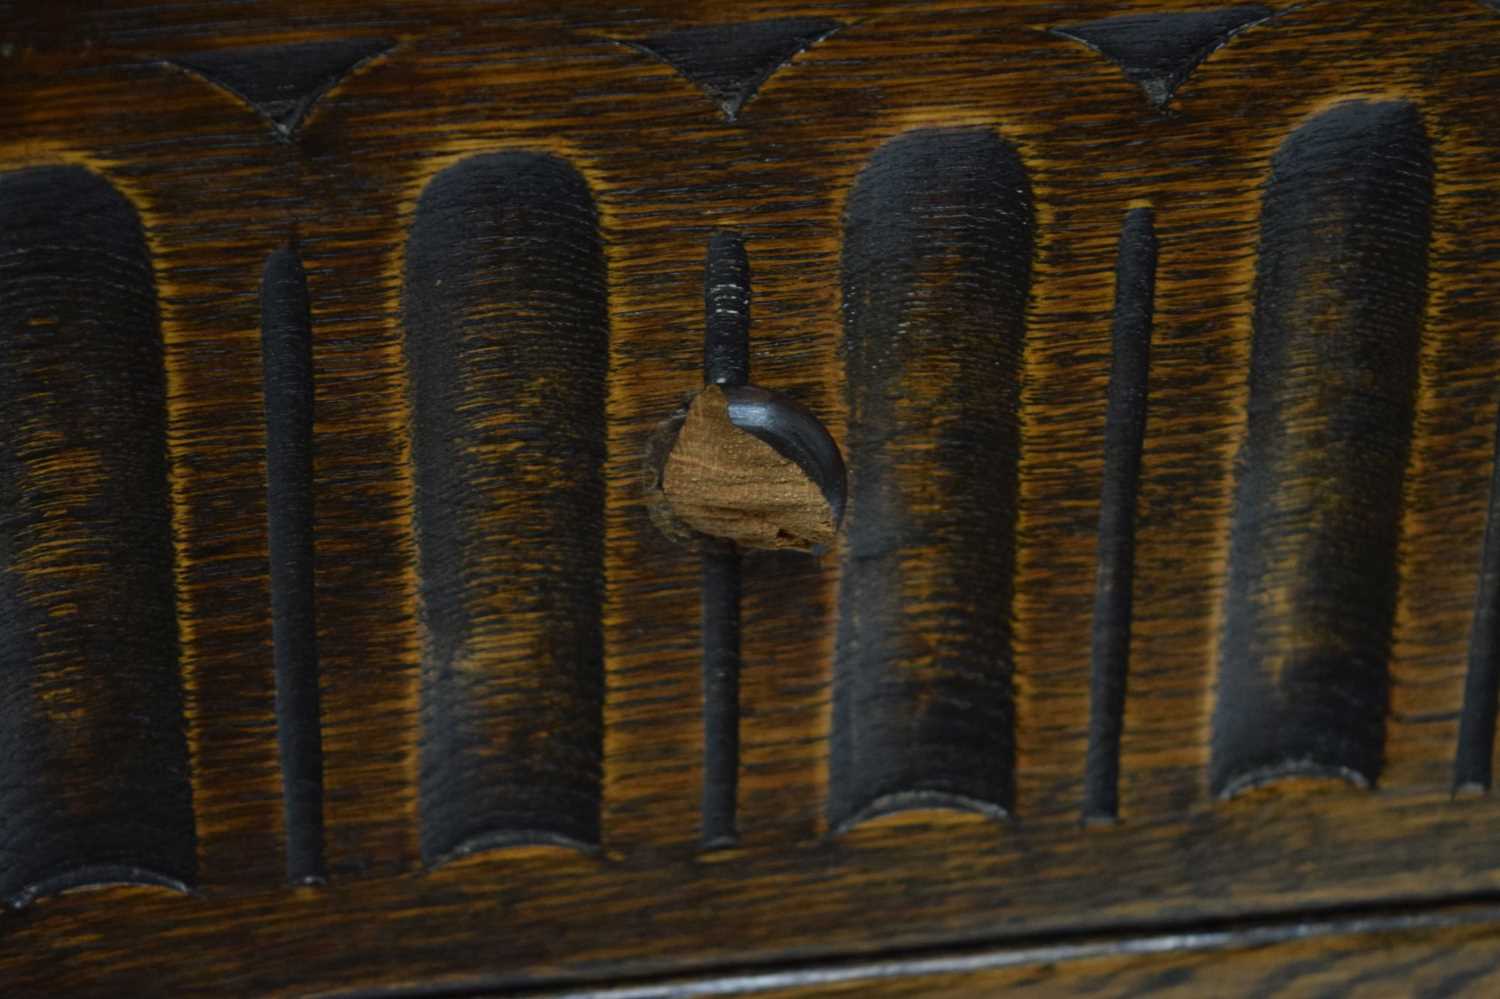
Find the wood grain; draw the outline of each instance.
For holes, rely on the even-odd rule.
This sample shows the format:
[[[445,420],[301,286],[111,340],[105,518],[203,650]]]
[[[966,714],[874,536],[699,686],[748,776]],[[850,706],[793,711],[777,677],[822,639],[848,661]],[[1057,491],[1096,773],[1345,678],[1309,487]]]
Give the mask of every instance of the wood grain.
[[[52,894],[4,920],[0,972],[15,992],[207,991],[299,994],[399,987],[556,987],[1100,933],[1124,937],[1354,906],[1427,905],[1500,893],[1500,801],[1451,795],[1480,582],[1500,391],[1495,177],[1500,175],[1500,13],[1473,1],[1284,4],[1215,38],[1159,106],[1119,61],[1056,31],[1152,14],[1151,52],[1192,56],[1203,3],[1028,0],[1014,4],[858,2],[589,4],[123,2],[93,5],[13,4],[0,11],[0,172],[87,171],[137,218],[156,304],[162,383],[147,389],[149,365],[67,353],[45,389],[98,407],[0,397],[16,429],[157,397],[163,482],[106,514],[152,508],[166,551],[132,542],[119,555],[169,582],[185,769],[140,768],[186,775],[174,798],[133,795],[119,807],[191,801],[167,834],[128,838],[168,848],[193,895],[139,885]],[[1238,489],[1247,474],[1315,471],[1329,493],[1357,506],[1344,460],[1299,449],[1281,472],[1245,467],[1263,312],[1256,280],[1281,246],[1316,274],[1380,274],[1342,309],[1301,313],[1288,338],[1356,344],[1381,326],[1360,320],[1359,303],[1393,298],[1411,370],[1352,362],[1334,371],[1410,400],[1379,423],[1380,470],[1379,606],[1357,610],[1384,630],[1380,667],[1359,667],[1357,765],[1378,778],[1371,789],[1284,781],[1220,802],[1211,779],[1215,708],[1261,716],[1220,689]],[[704,248],[716,231],[738,233],[754,266],[754,381],[808,407],[852,456],[849,524],[836,551],[748,553],[742,558],[736,845],[706,852],[700,839],[704,752],[700,557],[652,525],[639,473],[648,438],[703,384]],[[314,584],[327,885],[292,887],[278,727],[261,284],[267,258],[294,240],[305,272],[311,339]],[[1136,492],[1127,683],[1119,733],[1116,825],[1079,828],[1087,791],[1092,663],[1121,218],[1149,205],[1157,241],[1147,412]],[[933,581],[930,622],[892,617],[890,666],[1005,664],[1006,684],[942,701],[940,682],[892,691],[885,764],[919,759],[933,785],[963,776],[1009,820],[938,809],[895,812],[832,835],[869,790],[833,761],[836,733],[870,720],[835,719],[836,678],[877,636],[849,624],[861,520],[900,526],[902,579]],[[454,698],[474,727],[434,724],[422,453],[466,432],[494,432],[525,461],[441,464],[469,482],[464,557],[511,569],[456,585],[453,599],[484,612],[480,696]],[[1329,225],[1303,239],[1263,239],[1279,150],[1349,104],[1407,108],[1420,124],[1430,175],[1380,128],[1355,155],[1365,187],[1328,188]],[[521,826],[490,792],[548,786],[534,765],[565,751],[582,798],[535,797],[595,851],[533,843],[479,851],[436,867],[426,736],[467,733],[483,766],[453,766],[455,833]],[[423,194],[445,171],[522,157],[543,159],[592,202],[597,259],[559,263],[556,231],[535,238],[503,175],[480,183],[455,224],[425,228]],[[811,18],[843,25],[814,44],[785,49],[731,120],[704,84],[638,45],[686,32],[707,61],[728,19],[766,25]],[[257,102],[182,67],[218,52],[381,43],[321,83],[290,133],[274,128]],[[172,683],[153,684],[142,708],[125,677],[153,675],[165,646],[131,632],[146,654],[68,652],[68,674],[120,693],[77,731],[168,709]],[[850,313],[863,294],[913,317],[898,335],[947,338],[939,379],[859,351]],[[79,503],[96,480],[77,461],[54,468],[59,487],[5,503],[90,546],[118,536]],[[904,141],[986,135],[986,156],[930,156],[867,202],[861,177]],[[902,453],[901,486],[931,492],[926,521],[885,521],[865,498],[879,450]],[[47,789],[71,777],[103,808],[99,771],[44,752],[9,756],[7,787]],[[891,279],[847,288],[845,263],[862,208],[922,238],[862,249]],[[89,338],[88,304],[119,291],[85,279],[86,262],[48,264],[69,337]],[[413,250],[457,275],[427,296],[429,381],[411,367]],[[33,327],[6,315],[0,381],[25,383]],[[90,633],[21,609],[4,633],[82,647]],[[896,726],[944,714],[984,735],[972,757],[939,756],[950,728]],[[53,661],[23,654],[7,667],[3,705],[48,674]],[[503,369],[449,367],[472,337],[511,352]],[[1342,395],[1288,381],[1313,423],[1338,416]],[[585,583],[597,589],[534,614],[551,575]],[[76,548],[59,600],[83,606],[92,585]],[[578,688],[547,669],[591,661],[573,637],[589,630],[594,673]],[[1359,198],[1372,196],[1406,222],[1361,228]],[[1030,203],[1030,248],[992,230]],[[1372,971],[1352,945],[1318,983]],[[939,429],[968,419],[987,429],[938,449]],[[548,283],[537,313],[506,311],[531,293],[528,274]],[[967,545],[1005,555],[953,576]],[[1341,608],[1313,570],[1288,581]],[[103,467],[130,465],[116,426]],[[1418,935],[1411,961],[1450,944]],[[1426,195],[1423,253],[1411,238]],[[8,555],[4,586],[28,578]],[[113,320],[147,326],[134,304]],[[554,189],[546,208],[582,203]]]
[[[844,473],[834,446],[814,418],[770,393],[742,385],[709,385],[691,402],[660,472],[662,500],[688,533],[726,540],[749,548],[821,550],[833,544],[838,526],[838,512],[828,493],[842,498]],[[836,470],[830,477],[836,484],[826,492],[818,480],[816,462],[805,470],[794,447],[803,441],[784,432],[802,415],[806,436],[825,444]]]
[[[687,999],[699,996],[817,997],[852,996],[901,997],[943,995],[986,996],[1108,995],[1113,996],[1246,996],[1269,997],[1327,995],[1363,997],[1485,995],[1500,979],[1500,940],[1493,925],[1465,925],[1471,917],[1487,922],[1493,913],[1474,912],[1451,924],[1417,915],[1313,920],[1290,925],[1258,925],[1233,931],[1203,930],[1125,940],[1097,939],[1003,950],[959,952],[937,957],[899,957],[880,962],[836,964],[634,986],[569,991],[562,994],[593,999]]]

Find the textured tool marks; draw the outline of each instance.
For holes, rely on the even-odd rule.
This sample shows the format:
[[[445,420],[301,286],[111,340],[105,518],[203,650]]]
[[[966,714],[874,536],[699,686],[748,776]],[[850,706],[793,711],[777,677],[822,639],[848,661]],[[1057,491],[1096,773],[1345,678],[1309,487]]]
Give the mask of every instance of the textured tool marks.
[[[1381,766],[1388,692],[1388,657],[1397,584],[1396,559],[1403,481],[1411,434],[1426,280],[1433,170],[1429,143],[1417,110],[1405,102],[1338,104],[1298,128],[1275,155],[1263,200],[1256,280],[1247,428],[1239,462],[1212,744],[1211,784],[1220,796],[1286,776],[1342,777],[1360,786],[1374,784]]]
[[[288,879],[299,884],[323,878],[322,755],[319,715],[319,677],[314,606],[312,457],[313,379],[308,295],[304,272],[295,249],[285,246],[268,257],[261,286],[262,340],[267,431],[268,524],[278,739],[283,782]]]
[[[0,763],[0,890],[13,905],[81,883],[132,882],[184,887],[195,879],[195,840],[175,605],[165,426],[165,373],[153,274],[140,222],[132,206],[103,179],[80,167],[44,167],[0,175],[0,423],[5,429],[0,455]]]
[[[1086,769],[1084,817],[1086,821],[1109,821],[1117,816],[1120,741],[1129,661],[1134,565],[1135,520],[1142,447],[1146,423],[1150,340],[1152,327],[1157,245],[1151,209],[1141,207],[1128,213],[1119,241],[1112,336],[1113,352],[1104,445],[1104,468],[1099,521],[1099,559],[1092,631],[1090,721]]]
[[[420,589],[425,635],[422,683],[421,809],[423,858],[429,863],[492,846],[521,842],[598,843],[602,736],[602,569],[606,378],[608,347],[605,265],[593,203],[585,182],[568,164],[549,156],[516,152],[474,156],[440,172],[422,193],[407,242],[404,307],[411,398]]]
[[[1019,383],[1034,243],[1033,207],[1027,176],[1015,149],[988,130],[960,129],[911,132],[880,147],[858,178],[846,205],[843,270],[849,461],[852,479],[839,608],[830,771],[830,822],[839,829],[872,815],[908,807],[959,807],[998,816],[1011,810],[1014,785],[1014,724],[1010,617],[1019,441]]]

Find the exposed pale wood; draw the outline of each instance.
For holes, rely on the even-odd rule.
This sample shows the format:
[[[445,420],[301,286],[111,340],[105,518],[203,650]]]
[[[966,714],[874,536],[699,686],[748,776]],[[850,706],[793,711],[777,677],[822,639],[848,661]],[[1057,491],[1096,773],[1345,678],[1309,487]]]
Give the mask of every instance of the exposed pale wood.
[[[661,489],[675,516],[694,531],[754,548],[818,549],[833,543],[836,526],[832,509],[820,488],[797,463],[730,421],[727,398],[720,387],[708,386],[692,402],[664,465]]]

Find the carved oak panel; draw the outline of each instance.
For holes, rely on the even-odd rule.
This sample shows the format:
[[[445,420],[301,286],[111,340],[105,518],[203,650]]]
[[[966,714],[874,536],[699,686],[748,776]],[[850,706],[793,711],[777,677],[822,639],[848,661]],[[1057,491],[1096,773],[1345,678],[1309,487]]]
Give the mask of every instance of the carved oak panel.
[[[1173,2],[878,3],[367,5],[13,6],[0,27],[0,888],[0,973],[19,990],[319,992],[370,987],[520,988],[904,951],[1414,909],[1469,925],[1500,916],[1500,804],[1490,797],[1500,656],[1500,502],[1494,455],[1499,397],[1500,10],[1473,0],[1213,6]],[[787,545],[766,551],[663,529],[661,456],[705,381],[725,386],[721,432],[751,437],[696,495],[702,518]],[[929,988],[1015,984],[935,965]],[[784,528],[801,495],[818,530]],[[843,516],[834,541],[794,547]]]

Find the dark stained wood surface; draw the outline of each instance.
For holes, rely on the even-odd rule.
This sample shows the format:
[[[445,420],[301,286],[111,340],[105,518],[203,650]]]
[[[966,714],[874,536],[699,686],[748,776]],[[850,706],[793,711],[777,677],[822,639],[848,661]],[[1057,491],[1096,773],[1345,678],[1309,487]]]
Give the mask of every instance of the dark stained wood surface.
[[[0,918],[0,977],[12,991],[297,993],[409,986],[500,988],[630,980],[1097,933],[1122,937],[1324,911],[1500,898],[1500,804],[1485,793],[1493,750],[1495,556],[1485,545],[1499,392],[1500,10],[1471,0],[1213,6],[1178,2],[866,3],[359,3],[0,4],[0,411],[8,415],[0,472],[2,804],[0,887],[20,908]],[[640,473],[650,435],[704,384],[704,249],[720,231],[741,236],[753,281],[750,373],[821,418],[850,460],[849,526],[831,553],[747,552],[739,560],[738,772],[732,849],[704,849],[702,558],[652,525]],[[1490,929],[1415,932],[1386,954],[1382,934],[1244,949],[1243,959],[1346,979],[1442,965],[1493,975]],[[1117,331],[1131,322],[1121,224],[1147,207],[1156,236],[1143,432],[1110,432]],[[1131,595],[1115,735],[1090,739],[1102,564]],[[296,475],[298,406],[311,401],[312,606],[297,605],[298,572],[270,560],[306,508],[267,484],[268,468]],[[300,383],[276,336],[295,336],[296,302],[275,262],[291,246],[306,282],[312,394],[284,407],[267,391]],[[288,885],[311,873],[306,767],[321,741],[321,885]],[[1105,989],[1152,981],[1151,956],[1097,956]],[[1215,955],[1193,952],[1158,967],[1178,989],[1210,981]],[[1101,768],[1115,773],[1114,824],[1080,825]],[[53,893],[103,876],[132,885]]]
[[[1361,997],[1486,995],[1493,991],[1500,969],[1500,941],[1493,906],[1462,905],[1423,911],[1249,923],[1229,929],[1204,926],[1173,933],[1072,938],[1045,943],[1019,943],[1003,948],[954,948],[937,954],[896,954],[867,959],[730,971],[711,976],[688,976],[549,991],[545,994],[587,999],[686,999],[711,996],[793,997],[962,995],[967,996],[1356,996]]]
[[[995,952],[962,953],[928,960],[829,966],[569,994],[604,999],[686,999],[691,996],[736,995],[774,999],[870,996],[880,999],[942,995],[1023,997],[1086,995],[1157,997],[1244,997],[1345,996],[1372,999],[1397,996],[1480,996],[1492,994],[1500,982],[1500,940],[1493,925],[1440,928],[1411,919],[1311,922],[1292,927],[1258,927],[1229,933],[1203,932]],[[1491,921],[1494,911],[1479,917]]]

